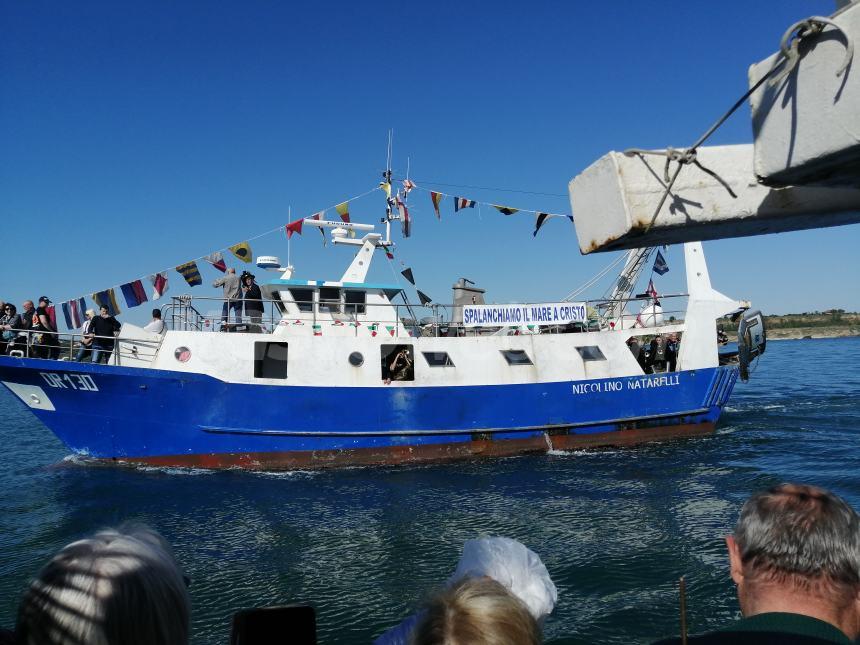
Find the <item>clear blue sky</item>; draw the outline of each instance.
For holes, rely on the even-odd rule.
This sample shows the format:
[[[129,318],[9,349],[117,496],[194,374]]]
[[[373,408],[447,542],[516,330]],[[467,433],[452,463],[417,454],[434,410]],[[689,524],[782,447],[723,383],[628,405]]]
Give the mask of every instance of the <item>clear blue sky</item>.
[[[746,89],[746,68],[774,51],[786,26],[808,15],[833,13],[832,1],[648,3],[520,2],[355,3],[208,2],[72,3],[0,1],[0,216],[4,254],[0,297],[16,302],[46,294],[60,302],[173,266],[286,223],[291,205],[294,219],[376,186],[384,166],[387,129],[395,129],[395,173],[405,173],[407,156],[416,182],[511,188],[545,195],[440,186],[442,191],[518,207],[568,213],[567,182],[609,149],[688,145]],[[421,288],[439,301],[450,302],[450,285],[461,275],[476,281],[494,301],[559,299],[612,260],[612,255],[580,256],[573,228],[563,219],[551,220],[534,240],[532,215],[506,217],[486,210],[455,215],[448,200],[437,223],[427,194],[413,193],[414,236],[397,247],[395,267],[411,266]],[[750,299],[769,314],[841,307],[860,311],[860,225],[707,243],[714,286],[732,296]],[[350,259],[349,249],[322,247],[318,233],[309,230],[291,244],[298,278],[337,279]],[[750,142],[749,110],[744,107],[710,142],[717,144]],[[661,293],[683,288],[680,248],[671,248],[669,274],[655,281]],[[354,219],[379,220],[384,202],[380,195],[353,204]],[[253,242],[254,253],[287,256],[284,235],[272,235]],[[371,277],[391,280],[392,273],[380,255]],[[148,305],[121,315],[134,322],[148,317]],[[171,295],[190,291],[174,271]],[[219,275],[209,266],[200,267],[207,283]],[[218,295],[205,285],[189,292],[199,295]]]

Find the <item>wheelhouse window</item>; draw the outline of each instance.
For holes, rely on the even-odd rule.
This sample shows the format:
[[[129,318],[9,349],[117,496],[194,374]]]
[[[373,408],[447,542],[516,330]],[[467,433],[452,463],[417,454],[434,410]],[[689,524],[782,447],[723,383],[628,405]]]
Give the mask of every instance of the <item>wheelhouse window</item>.
[[[254,378],[287,379],[288,352],[288,343],[278,342],[256,342],[254,345]]]
[[[527,353],[523,350],[515,349],[517,350],[500,350],[509,365],[531,365],[533,364]]]
[[[300,312],[313,312],[313,300],[314,290],[309,288],[290,288],[289,291]]]
[[[454,367],[454,364],[450,358],[449,354],[446,352],[422,352],[423,355],[429,367]]]
[[[340,288],[328,287],[321,287],[319,290],[319,309],[320,313],[342,313],[342,292]]]
[[[583,361],[602,361],[607,360],[598,346],[584,346],[582,347],[576,347]]]
[[[392,345],[381,345],[381,374],[382,378],[385,382],[398,381],[414,381],[415,374],[414,367],[414,354],[412,345],[400,344]]]
[[[345,308],[347,314],[362,314],[366,313],[366,291],[354,290],[345,290],[344,294],[345,300]]]

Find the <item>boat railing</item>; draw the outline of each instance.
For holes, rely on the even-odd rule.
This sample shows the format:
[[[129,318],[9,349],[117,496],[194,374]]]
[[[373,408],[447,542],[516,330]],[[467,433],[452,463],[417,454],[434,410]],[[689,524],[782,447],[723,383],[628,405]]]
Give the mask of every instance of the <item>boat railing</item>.
[[[404,336],[480,336],[484,335],[568,333],[641,329],[670,324],[681,324],[686,311],[686,293],[661,295],[658,302],[651,296],[633,297],[619,301],[591,300],[585,302],[588,320],[565,324],[524,324],[517,328],[496,326],[466,327],[462,322],[462,305],[431,303],[426,305],[407,303],[359,303],[312,301],[295,302],[299,312],[286,312],[283,301],[261,298],[262,310],[259,315],[250,316],[243,310],[243,301],[214,297],[193,297],[189,295],[174,297],[173,302],[162,308],[163,318],[171,330],[270,333],[283,326],[309,326],[322,336],[326,327],[351,327],[357,337],[373,326],[379,335]],[[616,306],[622,301],[624,313],[610,320],[601,314],[609,305]],[[546,303],[517,303],[531,308]],[[629,305],[634,311],[625,311]]]
[[[93,339],[89,345],[84,344],[84,334],[80,332],[60,332],[24,330],[17,330],[17,336],[7,343],[2,352],[12,357],[29,358],[39,358],[63,361],[91,362],[97,350],[99,354],[100,362],[116,365],[129,364],[133,362],[153,362],[163,340],[163,335],[156,340],[138,338],[130,336],[123,336],[121,330],[117,335],[108,337],[88,334],[87,337]],[[103,340],[112,341],[107,343],[98,342]]]

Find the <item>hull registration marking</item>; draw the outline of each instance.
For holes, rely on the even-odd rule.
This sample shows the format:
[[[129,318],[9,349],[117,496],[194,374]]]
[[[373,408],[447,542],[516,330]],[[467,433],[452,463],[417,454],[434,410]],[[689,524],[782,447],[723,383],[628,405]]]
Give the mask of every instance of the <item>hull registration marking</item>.
[[[47,384],[49,386],[53,388],[79,390],[97,392],[99,390],[91,376],[84,374],[72,374],[64,373],[64,374],[40,372],[40,375]]]

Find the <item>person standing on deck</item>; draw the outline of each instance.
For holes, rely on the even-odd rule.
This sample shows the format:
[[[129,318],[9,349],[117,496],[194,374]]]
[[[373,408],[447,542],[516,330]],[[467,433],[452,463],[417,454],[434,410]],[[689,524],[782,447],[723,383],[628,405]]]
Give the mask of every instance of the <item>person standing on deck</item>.
[[[252,330],[259,332],[263,314],[263,305],[260,287],[256,284],[254,275],[248,272],[243,272],[241,278],[244,297],[244,305],[245,315],[249,317],[252,324],[257,327]]]
[[[240,280],[233,267],[227,269],[225,275],[212,283],[214,287],[223,287],[223,296],[225,300],[222,307],[222,325],[228,322],[230,310],[232,309],[237,323],[241,322],[242,310],[242,297]]]
[[[103,306],[100,309],[100,315],[94,318],[92,328],[95,336],[93,344],[94,348],[92,363],[107,363],[114,348],[115,342],[115,337],[118,336],[121,326],[115,317],[111,316],[107,307]]]

